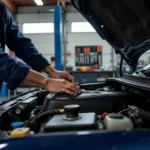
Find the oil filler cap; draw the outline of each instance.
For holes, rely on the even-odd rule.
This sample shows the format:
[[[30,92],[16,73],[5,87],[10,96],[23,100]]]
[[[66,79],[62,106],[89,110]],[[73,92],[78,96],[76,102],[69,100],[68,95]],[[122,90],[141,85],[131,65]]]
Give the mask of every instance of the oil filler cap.
[[[121,114],[109,114],[108,116],[113,119],[123,119],[124,116]]]
[[[79,115],[80,107],[79,105],[68,105],[64,107],[64,109],[66,114],[67,115],[63,118],[68,121],[72,121],[77,120],[81,118]]]

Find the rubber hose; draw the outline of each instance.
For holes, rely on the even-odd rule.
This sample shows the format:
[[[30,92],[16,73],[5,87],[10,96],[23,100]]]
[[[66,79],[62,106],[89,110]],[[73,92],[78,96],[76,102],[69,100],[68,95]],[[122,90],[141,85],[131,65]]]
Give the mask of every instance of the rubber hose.
[[[31,121],[29,126],[32,131],[38,132],[38,131],[40,128],[42,123],[42,119],[45,119],[47,117],[52,116],[56,114],[60,114],[60,110],[54,110],[50,111],[44,112],[38,115]]]
[[[39,120],[42,118],[44,118],[52,115],[59,114],[60,114],[60,111],[58,110],[54,110],[50,111],[44,112],[35,117],[34,119],[38,121]]]

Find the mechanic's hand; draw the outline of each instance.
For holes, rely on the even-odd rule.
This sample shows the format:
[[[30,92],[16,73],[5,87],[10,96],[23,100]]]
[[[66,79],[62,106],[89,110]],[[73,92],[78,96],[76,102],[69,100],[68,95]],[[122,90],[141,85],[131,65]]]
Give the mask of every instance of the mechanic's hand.
[[[59,71],[55,70],[55,71],[51,73],[51,77],[57,79],[64,79],[72,83],[76,84],[74,77],[70,75],[71,74],[65,71],[61,71],[63,72]]]
[[[60,93],[58,92],[63,92],[68,94],[72,94],[71,95],[75,93],[76,93],[80,94],[81,92],[80,88],[75,84],[67,81],[64,79],[49,79],[49,81],[48,79],[45,87],[47,91],[51,92]]]

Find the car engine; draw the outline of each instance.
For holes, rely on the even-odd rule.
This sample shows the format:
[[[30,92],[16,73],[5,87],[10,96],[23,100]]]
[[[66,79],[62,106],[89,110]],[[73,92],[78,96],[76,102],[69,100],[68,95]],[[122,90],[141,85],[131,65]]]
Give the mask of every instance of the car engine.
[[[108,79],[104,82],[97,83],[81,84],[80,87],[82,90],[82,94],[78,95],[70,95],[62,93],[49,93],[44,90],[37,90],[24,93],[7,101],[0,104],[0,138],[9,137],[19,137],[12,133],[17,129],[27,129],[33,134],[49,134],[62,132],[64,133],[69,132],[92,131],[96,131],[98,130],[110,132],[112,131],[131,130],[146,128],[150,128],[150,111],[149,86],[144,81],[142,77],[136,77],[128,75],[124,75],[124,77],[120,79]]]

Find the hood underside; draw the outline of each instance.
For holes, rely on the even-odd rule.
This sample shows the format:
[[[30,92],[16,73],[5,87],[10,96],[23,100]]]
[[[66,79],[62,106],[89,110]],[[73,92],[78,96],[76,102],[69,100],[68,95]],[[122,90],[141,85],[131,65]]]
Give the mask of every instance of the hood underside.
[[[95,29],[100,36],[104,39],[115,49],[116,53],[119,53],[125,61],[129,64],[133,71],[135,71],[138,61],[139,57],[145,52],[150,49],[150,0],[72,0],[73,5],[77,8],[77,9],[91,24]]]

